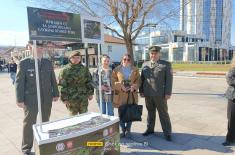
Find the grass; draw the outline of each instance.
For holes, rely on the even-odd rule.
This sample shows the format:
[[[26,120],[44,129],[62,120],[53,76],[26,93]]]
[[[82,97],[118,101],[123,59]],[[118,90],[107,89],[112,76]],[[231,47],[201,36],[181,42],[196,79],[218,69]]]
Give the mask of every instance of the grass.
[[[230,64],[177,64],[173,63],[172,65],[173,69],[173,71],[212,71],[227,72],[229,70],[230,66]]]

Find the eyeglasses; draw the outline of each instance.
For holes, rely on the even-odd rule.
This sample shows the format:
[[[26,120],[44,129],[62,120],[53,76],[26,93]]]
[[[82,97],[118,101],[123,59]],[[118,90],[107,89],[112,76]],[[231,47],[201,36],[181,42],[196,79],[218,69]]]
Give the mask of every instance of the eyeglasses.
[[[73,56],[70,58],[76,59],[80,59],[80,56]]]
[[[128,59],[124,58],[123,60],[126,61],[128,61],[129,63],[130,59]]]

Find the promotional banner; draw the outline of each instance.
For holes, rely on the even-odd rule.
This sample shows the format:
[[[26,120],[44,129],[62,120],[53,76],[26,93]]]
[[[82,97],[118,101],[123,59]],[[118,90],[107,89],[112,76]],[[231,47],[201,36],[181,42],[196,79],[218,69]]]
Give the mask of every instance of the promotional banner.
[[[104,43],[103,32],[103,25],[100,19],[99,18],[84,16],[81,17],[82,29],[82,41],[85,43],[91,43],[102,44]]]
[[[65,41],[82,42],[81,29],[81,19],[79,14],[75,14],[63,12],[54,11],[50,10],[36,8],[28,7],[27,10],[28,16],[29,36],[30,40],[40,40],[61,41]]]
[[[35,138],[34,148],[35,146],[35,154],[38,155],[120,155],[120,146],[119,123],[119,118],[115,116],[102,115],[98,113],[83,113],[85,114],[78,115],[71,117],[66,118],[55,121],[46,122],[42,124],[43,131],[40,131],[38,125],[33,125],[33,129]]]

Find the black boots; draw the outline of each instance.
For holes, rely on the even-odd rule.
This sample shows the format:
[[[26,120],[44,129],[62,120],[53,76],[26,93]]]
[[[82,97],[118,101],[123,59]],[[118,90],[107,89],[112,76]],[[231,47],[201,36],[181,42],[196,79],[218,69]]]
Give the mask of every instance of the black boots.
[[[154,133],[153,131],[149,131],[147,130],[141,135],[146,136],[147,136]]]

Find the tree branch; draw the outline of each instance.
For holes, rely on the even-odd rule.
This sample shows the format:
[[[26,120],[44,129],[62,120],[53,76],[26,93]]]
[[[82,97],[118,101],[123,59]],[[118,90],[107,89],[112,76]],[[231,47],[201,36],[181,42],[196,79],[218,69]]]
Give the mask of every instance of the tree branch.
[[[157,1],[158,0],[153,0],[153,3],[150,4],[144,12],[141,20],[141,24],[131,33],[131,35],[134,34],[134,37],[133,35],[132,40],[135,40],[138,35],[143,27],[144,27],[145,21],[145,19],[147,15],[155,5]],[[135,33],[136,34],[133,33],[134,31]]]
[[[124,39],[124,36],[122,35],[116,30],[106,25],[104,25],[104,28],[109,30],[115,33],[120,37],[123,39]]]

